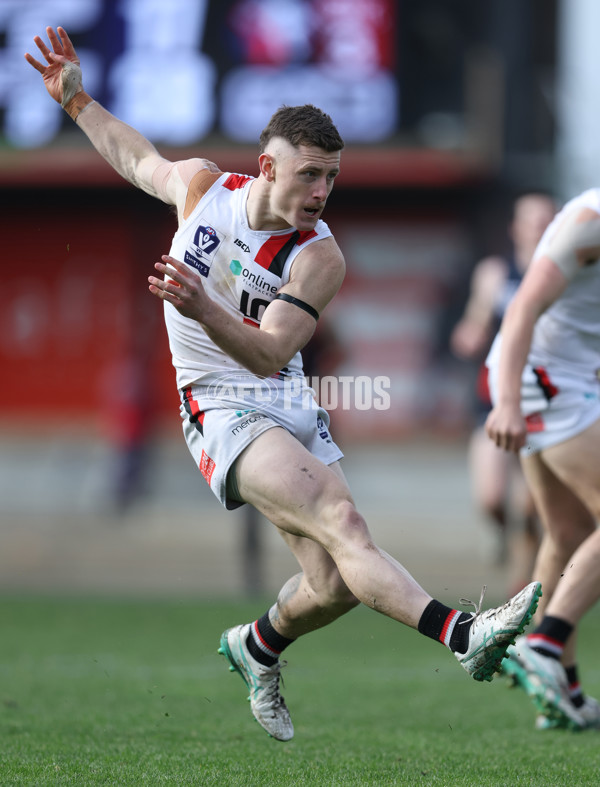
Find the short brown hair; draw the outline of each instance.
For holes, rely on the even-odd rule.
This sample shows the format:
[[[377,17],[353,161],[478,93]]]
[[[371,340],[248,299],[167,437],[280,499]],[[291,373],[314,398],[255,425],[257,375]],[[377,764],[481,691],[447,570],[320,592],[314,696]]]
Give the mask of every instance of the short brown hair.
[[[310,104],[292,107],[284,105],[275,112],[260,136],[259,147],[262,154],[271,139],[277,137],[282,137],[296,148],[302,145],[317,147],[328,152],[335,152],[343,149],[344,143],[330,116],[318,108]]]

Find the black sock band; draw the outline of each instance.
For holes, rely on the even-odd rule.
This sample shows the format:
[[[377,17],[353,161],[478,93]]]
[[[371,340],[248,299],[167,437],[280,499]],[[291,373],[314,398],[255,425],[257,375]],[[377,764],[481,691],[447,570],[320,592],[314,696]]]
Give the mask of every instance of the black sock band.
[[[271,624],[268,610],[264,615],[252,624],[246,643],[250,654],[260,663],[269,666],[277,662],[282,651],[294,641],[283,636],[273,628]]]
[[[565,645],[574,627],[566,620],[546,615],[539,626],[527,638],[528,644],[535,650],[543,655],[559,659],[562,655]]]
[[[466,652],[468,645],[469,625],[463,621],[469,620],[469,614],[451,608],[434,599],[426,607],[418,623],[418,631],[423,634],[445,645],[452,651]]]

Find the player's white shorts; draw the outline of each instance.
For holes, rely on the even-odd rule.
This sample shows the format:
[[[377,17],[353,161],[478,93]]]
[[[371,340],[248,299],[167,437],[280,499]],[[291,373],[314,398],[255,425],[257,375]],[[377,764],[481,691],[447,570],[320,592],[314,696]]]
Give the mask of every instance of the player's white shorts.
[[[230,375],[210,385],[191,384],[180,391],[184,435],[189,449],[200,471],[216,496],[227,509],[238,508],[242,503],[227,496],[227,474],[240,453],[261,434],[271,428],[281,426],[291,433],[314,456],[328,465],[342,458],[343,454],[329,434],[329,414],[316,403],[312,390],[299,378],[283,380],[270,379],[261,381],[250,375],[246,377]]]
[[[581,433],[600,418],[600,382],[595,372],[584,376],[567,371],[559,364],[547,363],[540,365],[527,363],[523,371],[521,389],[521,411],[527,423],[527,437],[525,445],[521,450],[521,455],[529,455],[563,442]],[[497,401],[498,381],[497,363],[489,367],[489,379],[492,401]]]

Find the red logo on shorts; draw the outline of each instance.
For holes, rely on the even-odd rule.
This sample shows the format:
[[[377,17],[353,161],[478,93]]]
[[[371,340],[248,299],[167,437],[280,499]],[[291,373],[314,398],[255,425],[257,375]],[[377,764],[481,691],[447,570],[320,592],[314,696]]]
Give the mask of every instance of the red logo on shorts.
[[[533,413],[525,417],[526,425],[526,429],[528,433],[541,432],[545,430],[545,426],[543,418],[540,413]]]
[[[199,469],[201,473],[210,486],[212,475],[216,466],[213,459],[209,457],[203,448],[199,465]]]

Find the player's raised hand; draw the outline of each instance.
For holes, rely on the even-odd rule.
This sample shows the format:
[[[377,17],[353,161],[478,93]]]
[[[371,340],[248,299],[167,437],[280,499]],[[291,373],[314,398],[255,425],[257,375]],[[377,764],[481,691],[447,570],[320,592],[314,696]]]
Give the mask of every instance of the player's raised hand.
[[[24,54],[27,62],[41,74],[49,94],[64,107],[79,92],[83,90],[81,76],[80,62],[69,36],[62,27],[57,27],[56,32],[50,27],[45,28],[52,47],[51,51],[39,36],[34,36],[34,42],[49,65],[45,65],[37,60],[29,53]]]

